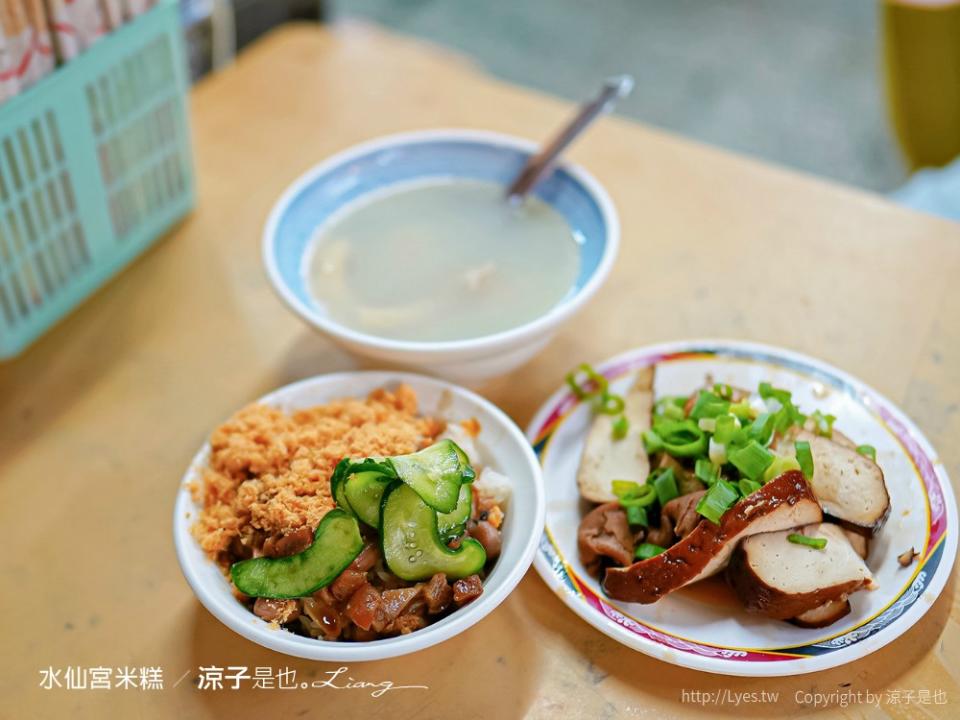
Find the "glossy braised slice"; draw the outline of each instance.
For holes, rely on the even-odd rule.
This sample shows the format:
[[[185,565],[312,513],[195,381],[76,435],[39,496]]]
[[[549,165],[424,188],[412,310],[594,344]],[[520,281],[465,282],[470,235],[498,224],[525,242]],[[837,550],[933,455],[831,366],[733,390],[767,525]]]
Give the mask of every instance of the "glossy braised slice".
[[[361,551],[363,544],[356,518],[341,509],[333,509],[324,516],[315,531],[313,543],[303,551],[291,556],[274,558],[262,557],[245,560],[232,564],[231,577],[236,588],[245,594],[254,597],[281,599],[295,598],[308,596],[332,582],[354,559]]]
[[[734,553],[727,569],[727,580],[747,611],[776,619],[788,619],[800,616],[830,601],[839,600],[864,587],[874,588],[872,574],[849,542],[842,528],[830,523],[819,523],[798,529],[760,534],[745,539]],[[791,534],[826,539],[824,548],[816,548],[790,541]]]
[[[674,590],[713,574],[725,567],[733,550],[741,539],[757,533],[769,532],[819,522],[822,518],[822,511],[803,475],[798,471],[787,471],[725,512],[718,525],[704,519],[684,538],[661,554],[623,568],[608,568],[603,581],[604,590],[612,598],[631,602],[652,603]]]

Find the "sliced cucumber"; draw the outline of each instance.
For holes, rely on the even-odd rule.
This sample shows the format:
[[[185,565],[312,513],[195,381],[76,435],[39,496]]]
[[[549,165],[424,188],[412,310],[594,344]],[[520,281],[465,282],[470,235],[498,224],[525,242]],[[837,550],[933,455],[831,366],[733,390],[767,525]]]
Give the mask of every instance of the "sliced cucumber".
[[[355,558],[361,551],[363,544],[356,518],[341,509],[333,509],[326,514],[318,525],[312,545],[300,553],[288,557],[276,558],[259,557],[238,562],[231,566],[231,577],[236,588],[248,596],[283,599],[308,596],[332,582]]]
[[[412,581],[425,580],[440,572],[454,580],[478,573],[485,566],[486,554],[482,544],[471,538],[464,539],[458,549],[451,549],[444,544],[438,532],[437,513],[409,486],[400,482],[393,482],[383,494],[380,526],[382,548],[385,560],[390,570],[401,579]]]
[[[351,514],[355,514],[349,504],[344,491],[344,484],[348,477],[347,469],[352,464],[350,458],[343,458],[338,463],[331,477],[331,494],[338,507]]]
[[[438,513],[437,518],[439,535],[446,540],[461,535],[470,516],[472,508],[473,494],[471,485],[466,483],[461,485],[456,509],[449,513]]]
[[[380,506],[383,493],[390,481],[377,470],[369,470],[350,475],[342,485],[344,494],[351,509],[361,521],[374,528],[379,528],[380,520]]]
[[[389,458],[398,477],[411,487],[422,498],[425,503],[438,512],[447,513],[454,511],[457,504],[461,483],[472,481],[475,474],[462,450],[451,440],[445,439],[415,453]]]

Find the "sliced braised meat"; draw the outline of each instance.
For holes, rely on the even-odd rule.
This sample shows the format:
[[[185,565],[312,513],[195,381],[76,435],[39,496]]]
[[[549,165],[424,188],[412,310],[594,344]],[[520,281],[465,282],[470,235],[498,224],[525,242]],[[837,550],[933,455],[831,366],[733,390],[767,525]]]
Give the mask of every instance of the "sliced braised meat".
[[[453,591],[447,581],[445,574],[441,573],[437,573],[422,587],[422,594],[427,606],[427,610],[429,614],[437,614],[442,612],[448,608],[453,600]]]
[[[641,528],[635,536],[635,540],[636,544],[646,542],[658,545],[662,547],[670,547],[675,541],[675,537],[672,522],[661,513],[656,517],[659,517],[659,525],[652,525],[656,521],[655,517],[651,519],[651,526],[645,529]],[[633,562],[632,556],[627,562]]]
[[[337,600],[342,601],[349,600],[360,587],[367,583],[367,573],[347,567],[333,582],[330,586],[330,591]]]
[[[625,511],[616,501],[596,507],[581,520],[578,532],[578,546],[581,560],[591,573],[596,573],[603,557],[611,558],[617,565],[628,565],[633,561],[634,546]]]
[[[367,574],[377,563],[380,558],[380,550],[375,544],[369,543],[351,563],[333,582],[329,587],[332,594],[337,600],[344,601],[349,599],[367,580]]]
[[[254,604],[253,613],[269,622],[274,622],[282,624],[295,620],[300,614],[299,606],[296,600],[290,599],[279,599],[257,598]]]
[[[734,553],[727,571],[727,580],[747,611],[777,619],[795,618],[828,602],[843,598],[860,589],[874,587],[872,575],[860,556],[855,551],[841,528],[829,523],[818,523],[798,529],[758,534],[745,539]],[[818,549],[788,541],[791,532],[828,540],[824,548]]]
[[[604,591],[613,599],[652,604],[665,595],[685,585],[713,574],[725,567],[735,547],[743,537],[818,522],[822,519],[822,511],[803,475],[798,471],[789,471],[767,483],[762,488],[736,504],[722,516],[720,523],[701,522],[685,538],[655,557],[634,563],[626,568],[607,568],[603,582]]]
[[[672,524],[673,532],[678,538],[682,538],[689,534],[704,518],[697,513],[696,507],[706,490],[696,492],[680,496],[671,500],[663,507],[662,514],[667,521]]]
[[[369,583],[363,583],[353,594],[348,601],[345,611],[346,616],[356,625],[364,630],[372,629],[378,632],[386,625],[387,620],[380,593]]]
[[[482,582],[478,575],[472,575],[465,578],[455,581],[453,585],[453,599],[454,603],[457,607],[461,607],[475,599],[481,595],[483,591]]]
[[[333,603],[327,600],[318,598],[319,593],[313,597],[302,599],[303,612],[328,639],[335,639],[339,637],[344,628],[345,622],[340,612]]]
[[[611,488],[611,479],[615,478],[635,481],[642,484],[646,481],[650,469],[649,458],[642,442],[642,432],[650,428],[653,403],[653,387],[654,367],[639,370],[632,386],[624,397],[624,415],[629,423],[629,431],[626,437],[615,439],[613,435],[614,416],[599,412],[593,417],[581,457],[577,478],[579,490],[582,497],[592,502],[605,503],[616,500]]]
[[[386,618],[389,624],[403,614],[421,595],[421,588],[418,586],[395,589],[384,590],[382,594],[382,599]]]
[[[421,615],[413,615],[410,614],[399,617],[386,631],[390,633],[408,634],[427,626],[427,620]]]
[[[271,537],[265,540],[262,550],[262,554],[267,557],[285,557],[297,554],[308,548],[313,542],[314,531],[307,525],[285,534]]]
[[[468,534],[479,542],[483,546],[486,553],[487,561],[497,558],[500,554],[502,542],[500,531],[489,522],[485,520],[468,523]]]
[[[890,510],[890,501],[882,470],[874,461],[851,448],[827,438],[803,430],[794,435],[793,440],[809,441],[814,464],[814,473],[810,482],[815,494],[820,502],[826,515],[852,530],[870,537],[877,533],[886,520]],[[778,443],[776,452],[793,457],[795,451],[793,442],[788,438]]]
[[[850,602],[845,596],[836,600],[829,601],[789,620],[789,622],[803,628],[822,628],[830,625],[849,614],[851,610]]]

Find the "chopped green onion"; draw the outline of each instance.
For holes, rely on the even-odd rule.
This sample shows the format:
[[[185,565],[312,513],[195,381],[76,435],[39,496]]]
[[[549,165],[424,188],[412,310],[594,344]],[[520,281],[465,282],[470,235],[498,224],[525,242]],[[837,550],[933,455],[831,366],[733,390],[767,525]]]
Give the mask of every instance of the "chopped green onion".
[[[626,513],[628,524],[632,526],[640,526],[647,527],[649,526],[647,514],[645,508],[637,505],[626,506]]]
[[[720,470],[719,466],[714,464],[708,459],[702,458],[697,458],[695,465],[695,476],[705,484],[709,486],[713,485],[720,477]]]
[[[864,444],[857,446],[856,451],[860,454],[865,456],[876,462],[876,450],[872,445]]]
[[[595,404],[595,411],[604,414],[613,415],[617,415],[623,412],[625,407],[625,401],[622,396],[610,393],[605,390],[599,394],[599,399]]]
[[[751,440],[743,447],[729,453],[728,459],[744,476],[750,479],[756,479],[762,476],[764,472],[774,461],[774,454],[762,446],[755,440]]]
[[[608,387],[608,382],[606,378],[600,374],[590,364],[584,363],[566,375],[565,380],[570,389],[578,399],[583,400],[605,392]],[[586,380],[582,386],[578,381],[576,375],[581,372],[586,376]],[[591,390],[586,387],[588,383],[592,383],[594,387]]]
[[[652,430],[648,430],[643,432],[641,436],[644,446],[645,452],[648,454],[653,454],[663,449],[664,445],[662,438],[657,433]]]
[[[794,458],[776,456],[773,461],[763,474],[763,482],[766,483],[781,475],[789,470],[802,470],[798,461]]]
[[[742,401],[738,403],[732,403],[729,408],[729,413],[743,421],[752,419],[757,414],[747,401]]]
[[[768,382],[761,382],[757,388],[762,399],[774,398],[784,406],[788,404],[792,404],[792,393],[782,389],[775,388]]]
[[[682,421],[675,421],[662,418],[657,418],[653,425],[653,430],[661,439],[665,450],[674,457],[695,457],[704,453],[707,449],[707,436],[697,425],[695,421],[689,419]]]
[[[659,400],[654,404],[653,413],[653,417],[662,416],[676,420],[680,420],[684,419],[685,415],[683,411],[686,401],[685,396],[665,396]]]
[[[627,480],[615,480],[612,482],[627,484],[636,485],[636,489],[631,489],[619,496],[616,490],[612,491],[619,501],[621,506],[626,507],[636,506],[639,507],[645,507],[651,505],[657,501],[657,491],[653,489],[650,485],[640,485],[634,482]]]
[[[614,495],[619,498],[634,496],[638,495],[641,491],[641,485],[635,481],[623,480],[613,480],[611,483],[611,489]]]
[[[672,468],[667,468],[653,480],[653,485],[660,503],[661,507],[665,506],[669,501],[679,496],[679,492],[674,473]]]
[[[815,429],[818,434],[829,438],[832,437],[832,427],[836,419],[835,416],[828,414],[823,414],[818,410],[813,412],[809,418],[814,422]]]
[[[645,560],[665,552],[666,548],[650,543],[642,543],[635,549],[635,557],[641,560]]]
[[[696,401],[689,415],[692,419],[697,420],[704,418],[712,418],[727,413],[730,405],[729,401],[724,400],[715,394],[707,391],[700,391]]]
[[[716,441],[715,437],[711,437],[708,444],[708,457],[710,462],[717,466],[721,466],[727,463],[727,450],[725,445]]]
[[[795,452],[797,461],[804,476],[808,480],[812,479],[814,472],[814,462],[809,441],[795,441]]]
[[[810,537],[805,535],[794,533],[792,533],[787,536],[788,541],[795,544],[803,545],[820,550],[826,547],[827,543],[827,538],[822,538]]]
[[[704,431],[711,433],[715,432],[716,422],[715,418],[700,418],[697,422],[699,428]]]
[[[716,394],[725,400],[731,400],[733,393],[733,389],[729,384],[721,383],[714,383],[713,389]]]
[[[725,480],[719,480],[707,490],[696,506],[697,513],[718,525],[723,514],[739,500],[740,496],[738,489]]]
[[[719,416],[714,419],[715,427],[713,435],[715,440],[719,443],[726,445],[734,442],[743,436],[740,425],[739,419],[733,415],[728,414]]]
[[[738,487],[742,496],[746,497],[760,489],[762,487],[760,483],[746,478],[741,478],[738,483]]]
[[[629,428],[629,422],[625,415],[622,415],[615,419],[612,424],[612,437],[617,440],[622,439],[627,435]]]
[[[769,444],[772,438],[777,417],[772,413],[761,413],[747,429],[747,437],[758,442],[761,445],[765,447]]]

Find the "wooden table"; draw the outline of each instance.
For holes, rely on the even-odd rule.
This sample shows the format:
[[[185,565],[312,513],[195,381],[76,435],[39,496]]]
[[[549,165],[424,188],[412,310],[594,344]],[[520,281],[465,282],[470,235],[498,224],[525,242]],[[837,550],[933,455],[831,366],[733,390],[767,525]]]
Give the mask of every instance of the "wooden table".
[[[200,206],[183,225],[16,361],[0,367],[0,511],[7,545],[0,556],[3,647],[0,656],[0,717],[103,718],[357,717],[379,711],[395,718],[629,717],[800,715],[809,711],[795,701],[796,691],[942,689],[954,706],[885,703],[881,710],[852,706],[841,714],[901,717],[950,716],[960,702],[960,628],[953,581],[919,624],[895,643],[851,666],[791,679],[761,681],[713,676],[673,667],[622,647],[577,619],[531,570],[511,597],[487,619],[452,641],[408,657],[350,667],[353,678],[430,686],[373,697],[361,690],[196,690],[198,665],[290,666],[310,680],[338,666],[290,659],[249,643],[220,624],[200,606],[181,576],[170,539],[172,504],[183,468],[210,429],[234,409],[276,386],[305,376],[356,367],[355,361],[293,317],[272,294],[260,262],[260,232],[271,204],[294,177],[330,153],[383,133],[437,126],[478,127],[540,139],[567,116],[569,104],[494,81],[460,56],[363,26],[347,25],[330,31],[304,26],[277,31],[195,90],[191,98]],[[908,411],[940,450],[955,480],[960,472],[960,226],[909,212],[874,196],[757,163],[618,119],[605,119],[571,153],[605,184],[622,215],[623,243],[616,269],[594,301],[531,364],[483,389],[523,426],[574,361],[596,361],[632,346],[671,339],[724,335],[782,345],[821,357],[863,378]],[[165,690],[44,690],[39,685],[42,668],[162,666]],[[780,691],[777,703],[706,708],[680,701],[682,690]]]

